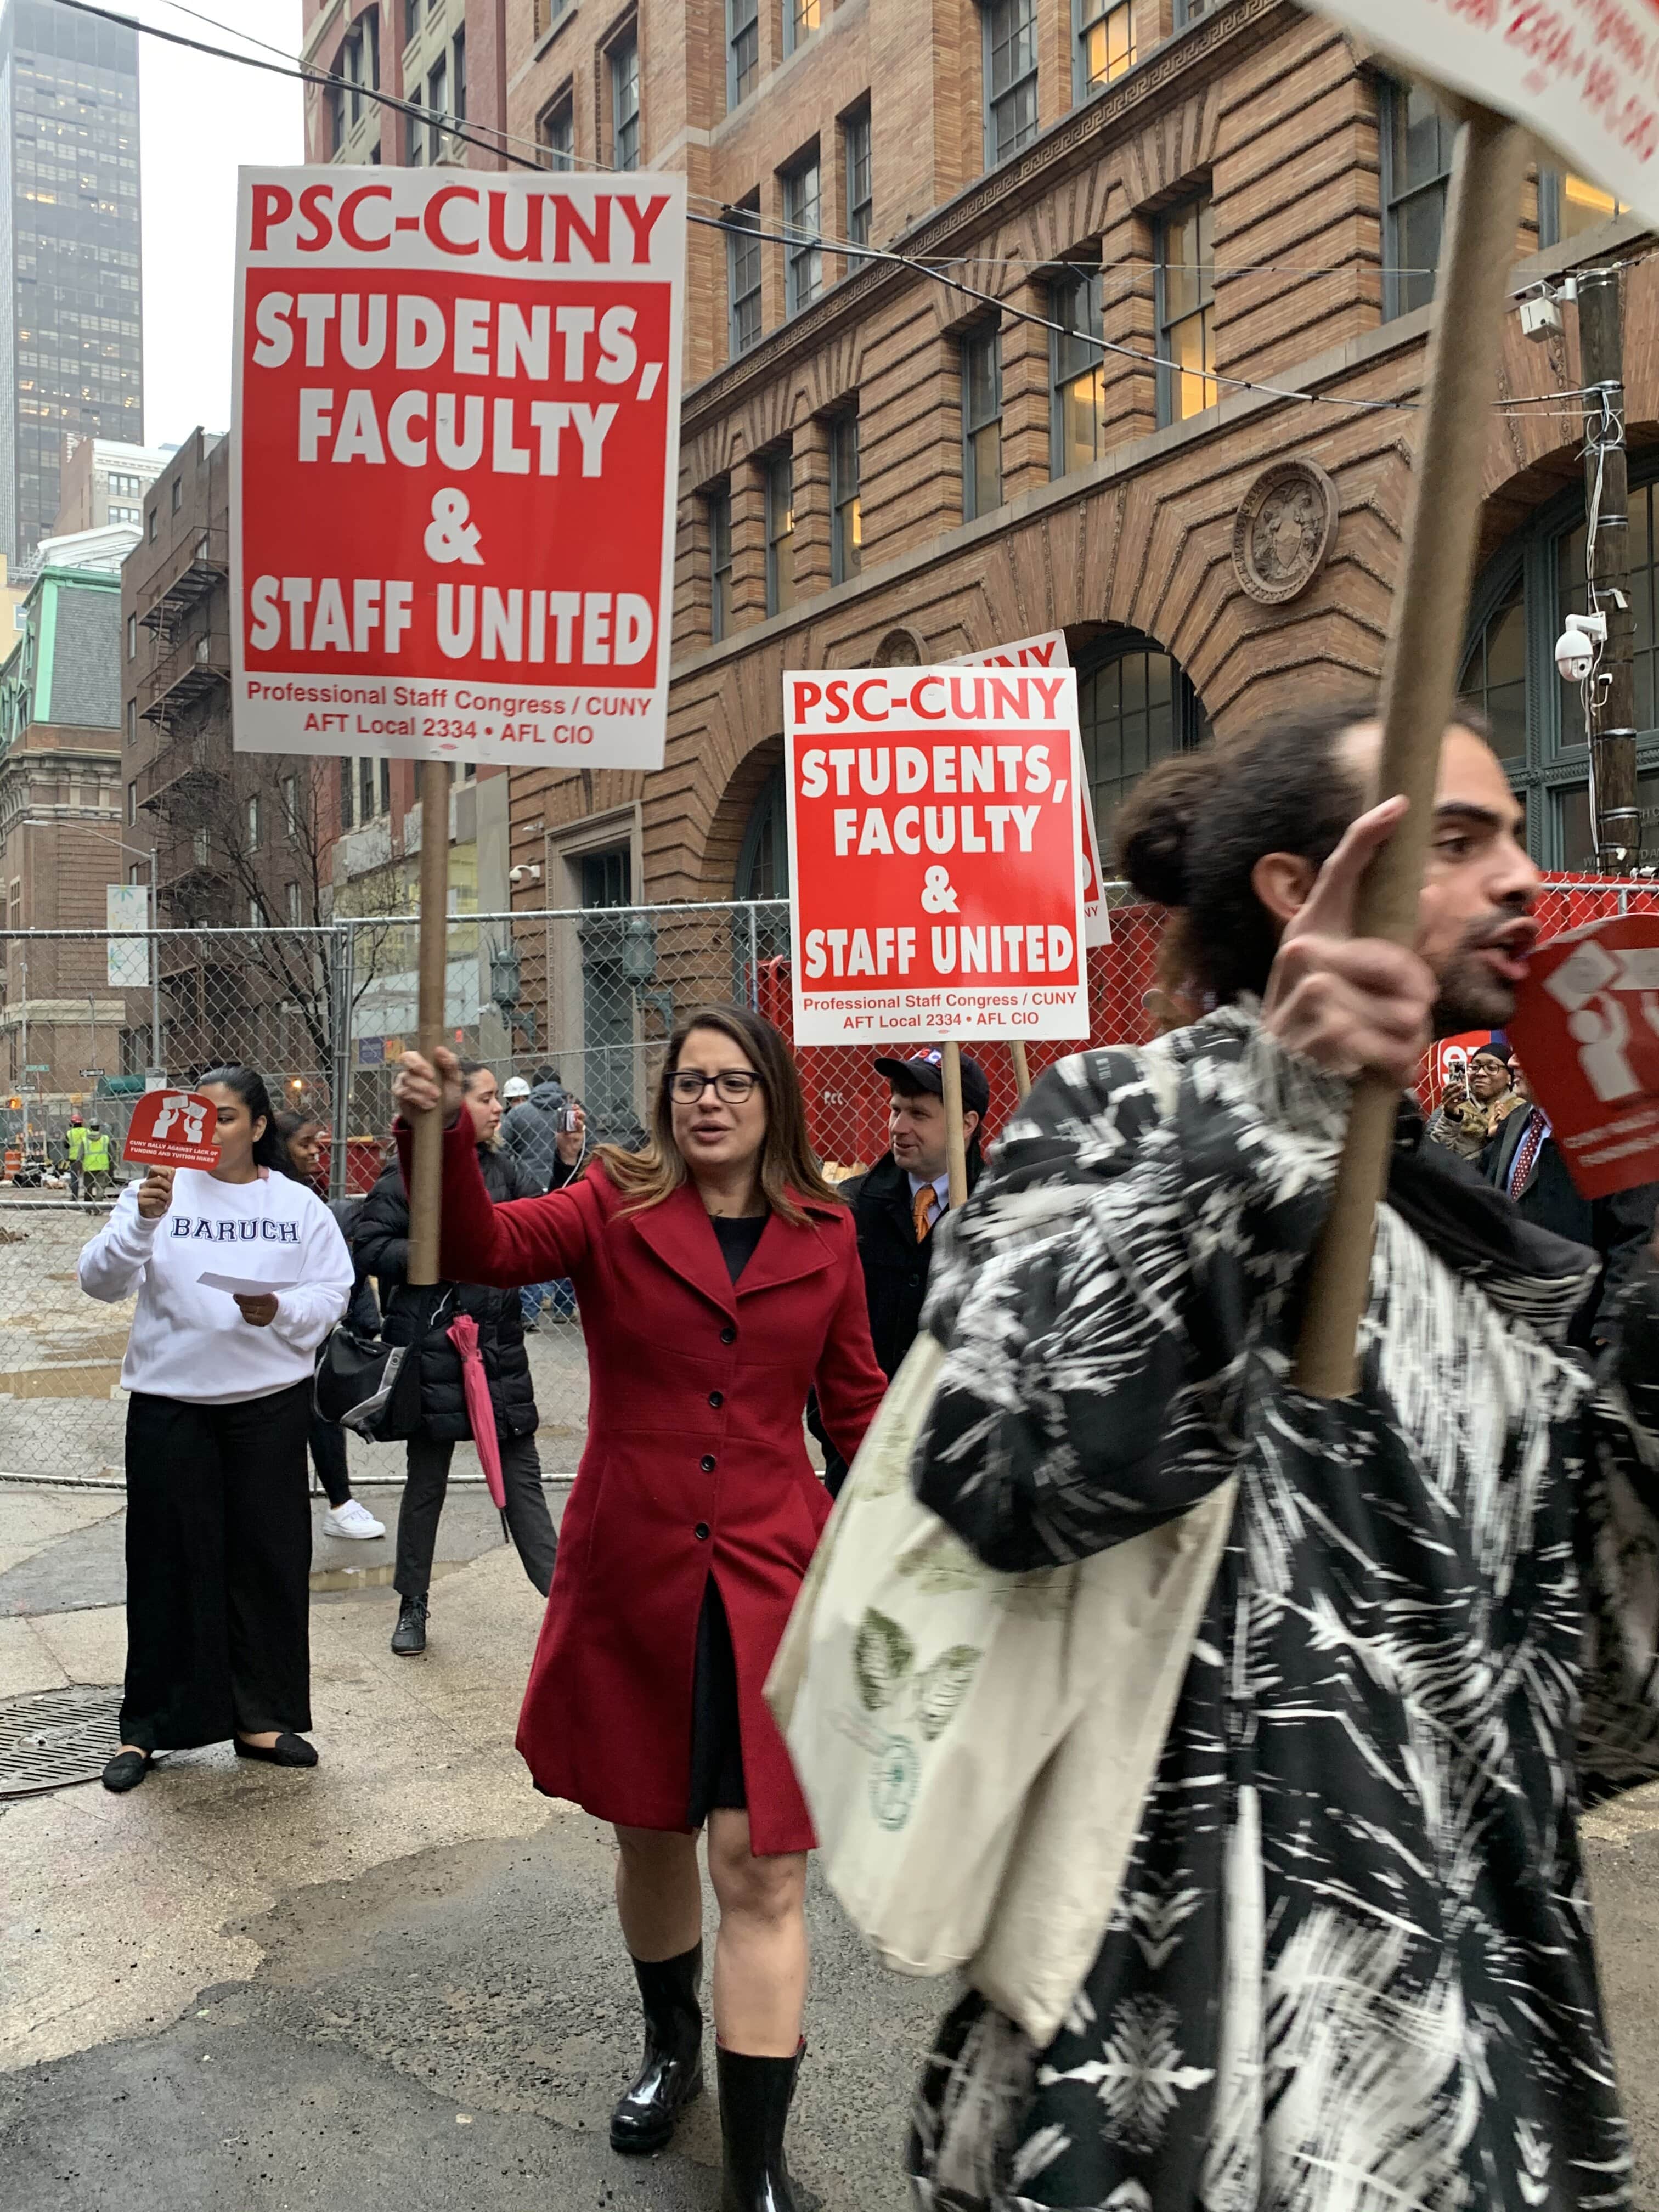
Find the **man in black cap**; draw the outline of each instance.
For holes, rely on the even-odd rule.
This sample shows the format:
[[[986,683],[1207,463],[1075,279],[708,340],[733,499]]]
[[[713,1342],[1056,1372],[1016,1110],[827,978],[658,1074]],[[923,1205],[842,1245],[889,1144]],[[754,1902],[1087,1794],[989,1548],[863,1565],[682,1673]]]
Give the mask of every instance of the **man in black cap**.
[[[873,1066],[890,1085],[890,1152],[866,1173],[839,1186],[854,1216],[876,1358],[890,1381],[917,1334],[927,1286],[933,1226],[949,1207],[945,1115],[943,1097],[942,1053],[935,1048],[909,1059],[879,1058]],[[961,1067],[968,1188],[971,1193],[982,1170],[978,1130],[989,1103],[988,1080],[978,1064],[963,1054]],[[826,1480],[832,1495],[838,1493],[847,1468],[826,1443]]]

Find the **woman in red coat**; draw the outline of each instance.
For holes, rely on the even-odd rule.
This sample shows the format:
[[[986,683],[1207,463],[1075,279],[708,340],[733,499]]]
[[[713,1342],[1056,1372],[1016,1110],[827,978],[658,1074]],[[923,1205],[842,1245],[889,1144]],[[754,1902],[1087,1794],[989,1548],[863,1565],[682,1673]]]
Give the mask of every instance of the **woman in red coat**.
[[[758,1015],[729,1006],[691,1016],[670,1040],[647,1149],[635,1155],[605,1147],[585,1179],[547,1196],[492,1206],[480,1180],[453,1056],[405,1057],[396,1092],[405,1118],[444,1109],[442,1275],[505,1286],[569,1277],[581,1312],[590,1373],[589,1439],[563,1522],[557,1563],[517,1738],[538,1786],[615,1824],[619,1846],[617,1902],[645,2005],[646,2061],[612,2115],[611,2142],[619,2151],[659,2149],[702,2082],[702,1894],[695,1844],[704,1825],[720,1917],[713,1985],[726,2171],[723,2212],[793,2212],[782,2137],[800,2054],[807,1961],[804,1907],[810,1819],[762,1688],[830,1504],[805,1454],[802,1413],[813,1388],[833,1443],[850,1461],[882,1397],[851,1215],[823,1182],[809,1153],[799,1085],[785,1040]]]

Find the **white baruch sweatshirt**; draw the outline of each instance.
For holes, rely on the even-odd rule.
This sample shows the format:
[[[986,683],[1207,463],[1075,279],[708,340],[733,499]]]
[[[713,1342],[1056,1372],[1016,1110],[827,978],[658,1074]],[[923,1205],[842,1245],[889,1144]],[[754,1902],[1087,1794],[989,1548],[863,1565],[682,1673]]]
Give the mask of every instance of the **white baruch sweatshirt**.
[[[326,1206],[308,1188],[290,1178],[265,1171],[248,1184],[228,1184],[199,1170],[176,1171],[168,1212],[154,1221],[138,1216],[136,1183],[123,1191],[106,1226],[82,1249],[78,1271],[82,1290],[111,1304],[138,1293],[120,1379],[125,1389],[199,1403],[234,1403],[274,1394],[312,1376],[315,1349],[349,1304],[355,1272],[345,1240]],[[258,1328],[244,1321],[232,1293],[200,1284],[204,1272],[277,1285],[278,1312],[270,1326]]]

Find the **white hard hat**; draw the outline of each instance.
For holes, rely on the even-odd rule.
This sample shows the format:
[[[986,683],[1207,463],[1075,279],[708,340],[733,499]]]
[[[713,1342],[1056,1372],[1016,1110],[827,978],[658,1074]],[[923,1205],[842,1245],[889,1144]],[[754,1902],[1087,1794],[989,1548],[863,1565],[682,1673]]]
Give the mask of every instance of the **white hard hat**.
[[[509,1079],[502,1088],[501,1095],[504,1101],[513,1102],[529,1097],[531,1086],[525,1078],[515,1076]]]

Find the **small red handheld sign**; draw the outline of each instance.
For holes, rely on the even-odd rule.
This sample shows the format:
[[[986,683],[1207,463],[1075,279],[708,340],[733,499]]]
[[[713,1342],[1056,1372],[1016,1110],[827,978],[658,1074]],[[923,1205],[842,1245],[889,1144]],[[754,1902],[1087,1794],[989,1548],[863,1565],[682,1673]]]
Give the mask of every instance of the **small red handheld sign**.
[[[1659,1179],[1659,915],[1614,916],[1553,939],[1534,953],[1508,1031],[1576,1187],[1583,1197],[1594,1198]]]
[[[208,1097],[189,1091],[163,1089],[146,1093],[136,1103],[122,1156],[125,1160],[145,1164],[211,1170],[219,1164],[219,1148],[212,1138],[216,1124],[216,1108]]]

